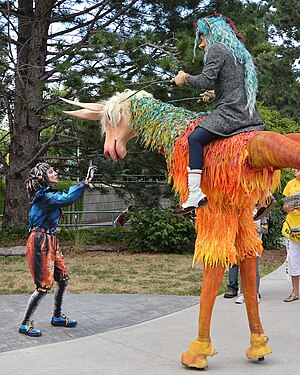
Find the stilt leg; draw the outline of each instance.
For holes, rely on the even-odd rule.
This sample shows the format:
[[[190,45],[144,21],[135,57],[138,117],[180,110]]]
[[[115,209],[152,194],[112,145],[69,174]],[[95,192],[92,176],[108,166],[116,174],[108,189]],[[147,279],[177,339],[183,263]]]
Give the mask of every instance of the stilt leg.
[[[256,279],[256,256],[251,258],[246,258],[241,262],[240,266],[240,270],[244,295],[249,323],[249,327],[251,332],[250,343],[250,347],[246,350],[246,355],[248,359],[256,358],[261,359],[266,355],[272,353],[271,349],[268,344],[268,337],[264,333],[262,325],[259,314],[257,294]]]
[[[216,352],[211,344],[210,331],[211,317],[214,305],[223,277],[225,269],[224,267],[211,267],[207,266],[204,271],[200,300],[200,307],[198,331],[198,338],[192,342],[188,351],[182,354],[181,363],[189,367],[204,368],[208,366],[207,356],[213,356]]]

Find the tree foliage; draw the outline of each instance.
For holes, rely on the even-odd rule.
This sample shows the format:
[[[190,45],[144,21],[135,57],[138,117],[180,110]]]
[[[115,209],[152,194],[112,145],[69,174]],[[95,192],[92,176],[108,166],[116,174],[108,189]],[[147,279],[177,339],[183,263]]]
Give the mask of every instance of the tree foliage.
[[[260,88],[259,99],[268,107],[281,111],[286,116],[299,120],[299,85],[295,51],[299,37],[299,15],[296,1],[270,0],[259,2],[232,0],[186,1],[115,0],[90,1],[78,0],[9,0],[0,2],[0,100],[1,104],[0,117],[6,116],[9,126],[9,163],[6,157],[7,145],[0,147],[0,161],[6,175],[5,226],[14,222],[25,223],[27,203],[24,194],[23,183],[31,166],[43,157],[56,163],[55,157],[68,157],[68,164],[59,162],[61,168],[66,167],[70,177],[83,172],[86,162],[78,163],[78,155],[83,159],[98,158],[99,166],[110,173],[125,170],[153,171],[153,165],[158,165],[157,171],[162,171],[165,167],[159,156],[154,154],[152,166],[137,164],[131,159],[115,167],[100,158],[103,142],[99,126],[87,122],[68,119],[62,114],[65,104],[59,102],[59,95],[84,101],[95,101],[106,98],[115,92],[126,88],[137,89],[145,88],[163,101],[177,100],[176,105],[183,105],[191,109],[200,111],[209,108],[187,98],[199,96],[199,91],[189,87],[177,88],[167,82],[180,68],[196,75],[202,69],[202,54],[198,53],[193,64],[193,45],[194,41],[193,22],[201,16],[217,12],[227,15],[235,21],[240,31],[246,36],[247,46],[254,57],[260,73]],[[284,43],[280,47],[271,42],[270,37],[275,36],[275,32],[284,36]],[[141,147],[132,142],[133,152],[141,152]]]
[[[267,0],[269,9],[265,16],[265,22],[268,27],[269,39],[272,43],[275,55],[266,54],[262,63],[265,74],[269,73],[269,77],[273,77],[268,81],[264,80],[264,96],[265,104],[282,112],[285,116],[294,118],[298,123],[300,122],[299,101],[300,79],[299,53],[300,33],[300,9],[298,0],[285,1],[283,0]]]

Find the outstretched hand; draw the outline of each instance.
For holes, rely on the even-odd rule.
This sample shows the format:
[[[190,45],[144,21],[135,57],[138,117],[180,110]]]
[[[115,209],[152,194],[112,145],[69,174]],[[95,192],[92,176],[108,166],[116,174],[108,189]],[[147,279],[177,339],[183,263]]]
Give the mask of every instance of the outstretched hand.
[[[96,173],[97,167],[98,166],[93,165],[91,160],[89,163],[89,165],[87,173],[85,180],[89,182],[87,183],[90,183],[94,176],[95,171]]]

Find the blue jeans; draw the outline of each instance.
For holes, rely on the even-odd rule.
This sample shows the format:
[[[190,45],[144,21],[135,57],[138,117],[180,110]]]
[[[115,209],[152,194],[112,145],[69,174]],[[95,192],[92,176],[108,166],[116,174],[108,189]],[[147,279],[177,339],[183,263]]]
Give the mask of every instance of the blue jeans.
[[[238,280],[239,267],[235,264],[231,267],[230,267],[228,275],[229,277],[229,282],[227,285],[228,290],[238,292],[239,287]]]
[[[198,125],[188,137],[189,149],[189,165],[190,169],[203,169],[204,159],[203,147],[207,144],[216,139],[220,137],[220,136],[205,129]]]

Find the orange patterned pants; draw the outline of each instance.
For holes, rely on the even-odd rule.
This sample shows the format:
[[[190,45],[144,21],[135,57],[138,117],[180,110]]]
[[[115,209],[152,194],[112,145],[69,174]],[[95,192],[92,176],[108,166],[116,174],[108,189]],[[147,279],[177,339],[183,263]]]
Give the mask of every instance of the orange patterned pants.
[[[33,280],[37,287],[37,289],[43,289],[50,290],[53,285],[54,281],[59,281],[68,279],[68,272],[64,263],[64,257],[55,234],[53,235],[43,230],[38,230],[36,231],[32,231],[28,239],[27,244],[26,254],[30,270]]]

